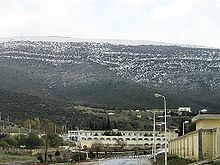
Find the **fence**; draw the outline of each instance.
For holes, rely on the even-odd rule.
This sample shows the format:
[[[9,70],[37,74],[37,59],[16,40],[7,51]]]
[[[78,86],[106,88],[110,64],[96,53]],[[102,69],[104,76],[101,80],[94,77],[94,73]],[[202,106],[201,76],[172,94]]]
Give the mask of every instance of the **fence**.
[[[216,128],[214,129],[200,129],[196,131],[189,133],[175,139],[170,140],[169,145],[169,154],[174,155],[181,157],[195,160],[199,160],[214,159],[220,157],[220,128]]]

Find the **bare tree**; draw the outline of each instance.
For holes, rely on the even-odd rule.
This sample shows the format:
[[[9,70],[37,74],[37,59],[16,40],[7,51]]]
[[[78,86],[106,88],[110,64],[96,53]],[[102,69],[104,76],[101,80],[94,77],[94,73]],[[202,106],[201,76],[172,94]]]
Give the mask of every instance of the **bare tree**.
[[[116,142],[117,148],[118,146],[120,151],[124,150],[125,146],[126,146],[126,142],[122,140],[117,139]]]
[[[99,152],[104,149],[102,148],[104,147],[102,143],[96,142],[98,143],[93,143],[91,147],[91,150],[95,152],[96,152],[96,156],[98,159],[99,155]]]

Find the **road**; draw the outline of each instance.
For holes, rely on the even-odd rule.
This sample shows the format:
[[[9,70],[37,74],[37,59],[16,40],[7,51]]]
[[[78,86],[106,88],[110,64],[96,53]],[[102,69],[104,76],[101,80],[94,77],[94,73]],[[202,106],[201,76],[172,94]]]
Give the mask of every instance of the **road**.
[[[86,165],[152,165],[149,159],[145,158],[123,158],[119,159],[111,159],[101,160],[97,162],[88,162],[84,164]]]

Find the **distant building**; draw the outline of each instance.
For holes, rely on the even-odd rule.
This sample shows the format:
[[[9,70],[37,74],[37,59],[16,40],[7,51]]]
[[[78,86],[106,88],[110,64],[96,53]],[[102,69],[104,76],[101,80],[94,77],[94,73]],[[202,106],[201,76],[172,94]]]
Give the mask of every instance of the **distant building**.
[[[191,108],[189,107],[180,107],[177,109],[177,113],[180,115],[188,115],[192,113]]]
[[[196,131],[192,132],[189,133],[177,138],[170,140],[169,145],[169,152],[171,155],[175,155],[181,157],[196,160],[198,160],[215,159],[220,157],[220,114],[202,114],[195,116],[192,120],[196,125]]]
[[[98,131],[92,130],[72,130],[68,131],[68,137],[69,141],[81,143],[80,144],[82,147],[85,146],[89,148],[95,143],[101,143],[106,146],[110,147],[114,147],[119,141],[124,143],[125,147],[129,148],[136,147],[136,146],[145,148],[152,147],[153,143],[153,140],[152,131],[120,131],[116,129],[109,132],[114,132],[114,135],[105,135],[105,134],[110,131],[104,131],[96,130]],[[165,143],[165,139],[164,134],[159,134],[159,132],[156,132],[155,142],[157,148],[164,148]],[[172,132],[168,132],[167,136],[168,140],[172,139],[178,136],[177,135],[177,134]]]
[[[142,117],[142,115],[138,115],[135,117],[140,118]]]
[[[189,107],[179,107],[178,110],[180,112],[190,112],[191,114],[191,108]]]

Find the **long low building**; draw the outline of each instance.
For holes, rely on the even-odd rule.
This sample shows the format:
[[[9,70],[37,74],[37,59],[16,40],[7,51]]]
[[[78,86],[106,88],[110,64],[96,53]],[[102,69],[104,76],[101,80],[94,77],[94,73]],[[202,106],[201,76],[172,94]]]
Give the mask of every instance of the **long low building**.
[[[102,144],[110,147],[114,147],[117,143],[122,142],[124,143],[126,147],[136,147],[134,146],[143,147],[152,147],[155,141],[156,148],[164,148],[165,143],[165,139],[164,134],[157,132],[155,134],[155,140],[154,140],[152,131],[120,131],[116,129],[111,131],[90,130],[72,130],[68,131],[68,138],[70,141],[74,141],[80,143],[81,146],[90,148],[94,143],[102,143]],[[167,139],[169,140],[177,137],[177,134],[172,132],[168,132],[167,135]]]

